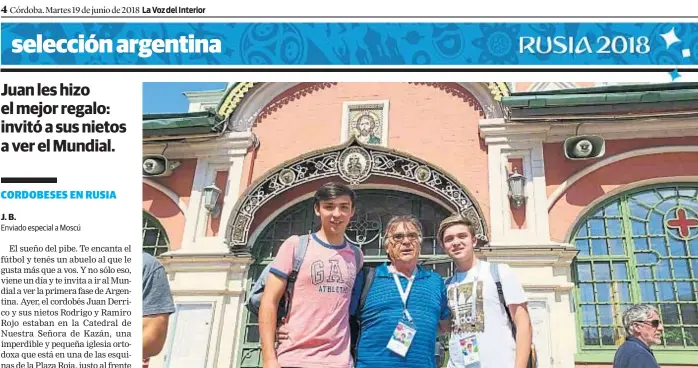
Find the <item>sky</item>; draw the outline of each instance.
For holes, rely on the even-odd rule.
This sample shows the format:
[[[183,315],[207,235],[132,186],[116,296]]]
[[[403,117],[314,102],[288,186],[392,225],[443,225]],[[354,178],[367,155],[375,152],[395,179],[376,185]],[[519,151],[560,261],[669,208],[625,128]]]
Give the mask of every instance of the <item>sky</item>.
[[[143,84],[143,113],[147,114],[154,113],[179,113],[188,111],[188,101],[182,92],[209,90],[218,90],[226,88],[227,82],[147,82]]]

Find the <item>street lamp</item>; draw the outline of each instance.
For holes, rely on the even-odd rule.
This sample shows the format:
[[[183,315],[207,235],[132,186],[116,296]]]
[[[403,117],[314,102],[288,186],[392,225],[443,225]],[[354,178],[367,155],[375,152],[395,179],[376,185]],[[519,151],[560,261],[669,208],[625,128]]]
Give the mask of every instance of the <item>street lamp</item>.
[[[204,188],[204,206],[209,213],[210,213],[212,217],[218,217],[220,210],[220,206],[218,206],[218,199],[220,195],[221,191],[214,183]]]
[[[507,178],[509,189],[509,196],[512,203],[512,207],[517,209],[522,207],[524,205],[526,197],[525,192],[525,185],[526,179],[523,175],[519,174],[517,168],[514,168],[513,173]]]

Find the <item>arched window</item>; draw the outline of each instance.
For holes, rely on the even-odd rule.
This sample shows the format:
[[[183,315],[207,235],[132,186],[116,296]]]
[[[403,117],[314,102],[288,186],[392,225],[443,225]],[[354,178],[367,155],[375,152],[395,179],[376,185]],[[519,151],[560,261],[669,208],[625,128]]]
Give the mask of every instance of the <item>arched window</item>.
[[[168,251],[169,251],[169,241],[166,232],[158,220],[148,213],[143,210],[143,216],[142,239],[143,240],[142,249],[146,252],[156,257]]]
[[[576,285],[575,301],[580,345],[583,350],[596,351],[613,350],[624,341],[624,331],[622,325],[622,313],[629,305],[638,303],[655,305],[666,328],[662,344],[652,348],[657,351],[667,350],[698,351],[698,184],[678,184],[640,188],[608,200],[592,210],[587,218],[577,225],[572,240],[579,250],[574,269]]]
[[[384,227],[393,215],[411,214],[419,218],[423,226],[424,238],[421,251],[421,259],[425,268],[436,270],[443,276],[451,276],[453,264],[438,244],[435,237],[440,221],[450,215],[450,211],[435,202],[420,196],[389,190],[357,190],[356,212],[347,228],[346,239],[362,248],[366,264],[375,265],[385,262],[387,258],[383,249],[382,238]],[[250,280],[248,284],[252,285],[265,266],[272,261],[282,243],[290,236],[296,234],[304,234],[320,229],[313,208],[313,199],[311,198],[293,206],[283,212],[267,225],[256,240],[253,249],[255,261],[248,274]],[[258,320],[245,309],[243,319],[239,367],[262,367],[261,352],[259,344]]]

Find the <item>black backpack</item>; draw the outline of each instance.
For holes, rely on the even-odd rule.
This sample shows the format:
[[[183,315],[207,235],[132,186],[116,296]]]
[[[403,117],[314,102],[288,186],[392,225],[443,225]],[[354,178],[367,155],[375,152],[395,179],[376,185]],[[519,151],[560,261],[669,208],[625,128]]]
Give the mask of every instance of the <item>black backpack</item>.
[[[294,250],[292,268],[292,270],[287,279],[286,289],[280,301],[276,319],[280,322],[287,314],[290,308],[291,301],[297,276],[299,272],[309,245],[310,235],[300,235],[299,244]],[[273,265],[270,262],[264,269],[250,290],[248,299],[246,300],[245,305],[250,313],[258,317],[262,298],[267,278]],[[356,246],[350,244],[354,253],[355,261],[357,269],[362,265],[361,250]]]

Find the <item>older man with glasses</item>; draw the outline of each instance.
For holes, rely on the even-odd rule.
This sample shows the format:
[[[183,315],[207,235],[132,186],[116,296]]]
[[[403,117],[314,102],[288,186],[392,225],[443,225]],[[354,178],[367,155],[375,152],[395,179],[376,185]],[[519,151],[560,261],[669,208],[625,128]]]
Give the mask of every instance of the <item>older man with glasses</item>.
[[[354,299],[352,303],[359,321],[360,329],[356,352],[356,368],[383,367],[434,368],[436,341],[439,331],[446,331],[450,323],[450,315],[447,303],[445,286],[440,275],[433,271],[425,269],[417,264],[422,244],[422,227],[418,219],[412,216],[396,216],[387,224],[384,244],[390,261],[375,268],[375,280],[368,287],[364,304],[359,306],[358,299],[361,293],[365,272],[358,274],[356,283],[359,287],[354,288]]]
[[[623,322],[627,337],[625,343],[620,346],[616,352],[613,365],[613,368],[660,368],[649,346],[660,344],[662,335],[664,328],[659,318],[658,312],[653,306],[647,305],[633,305],[624,312],[623,317]]]

